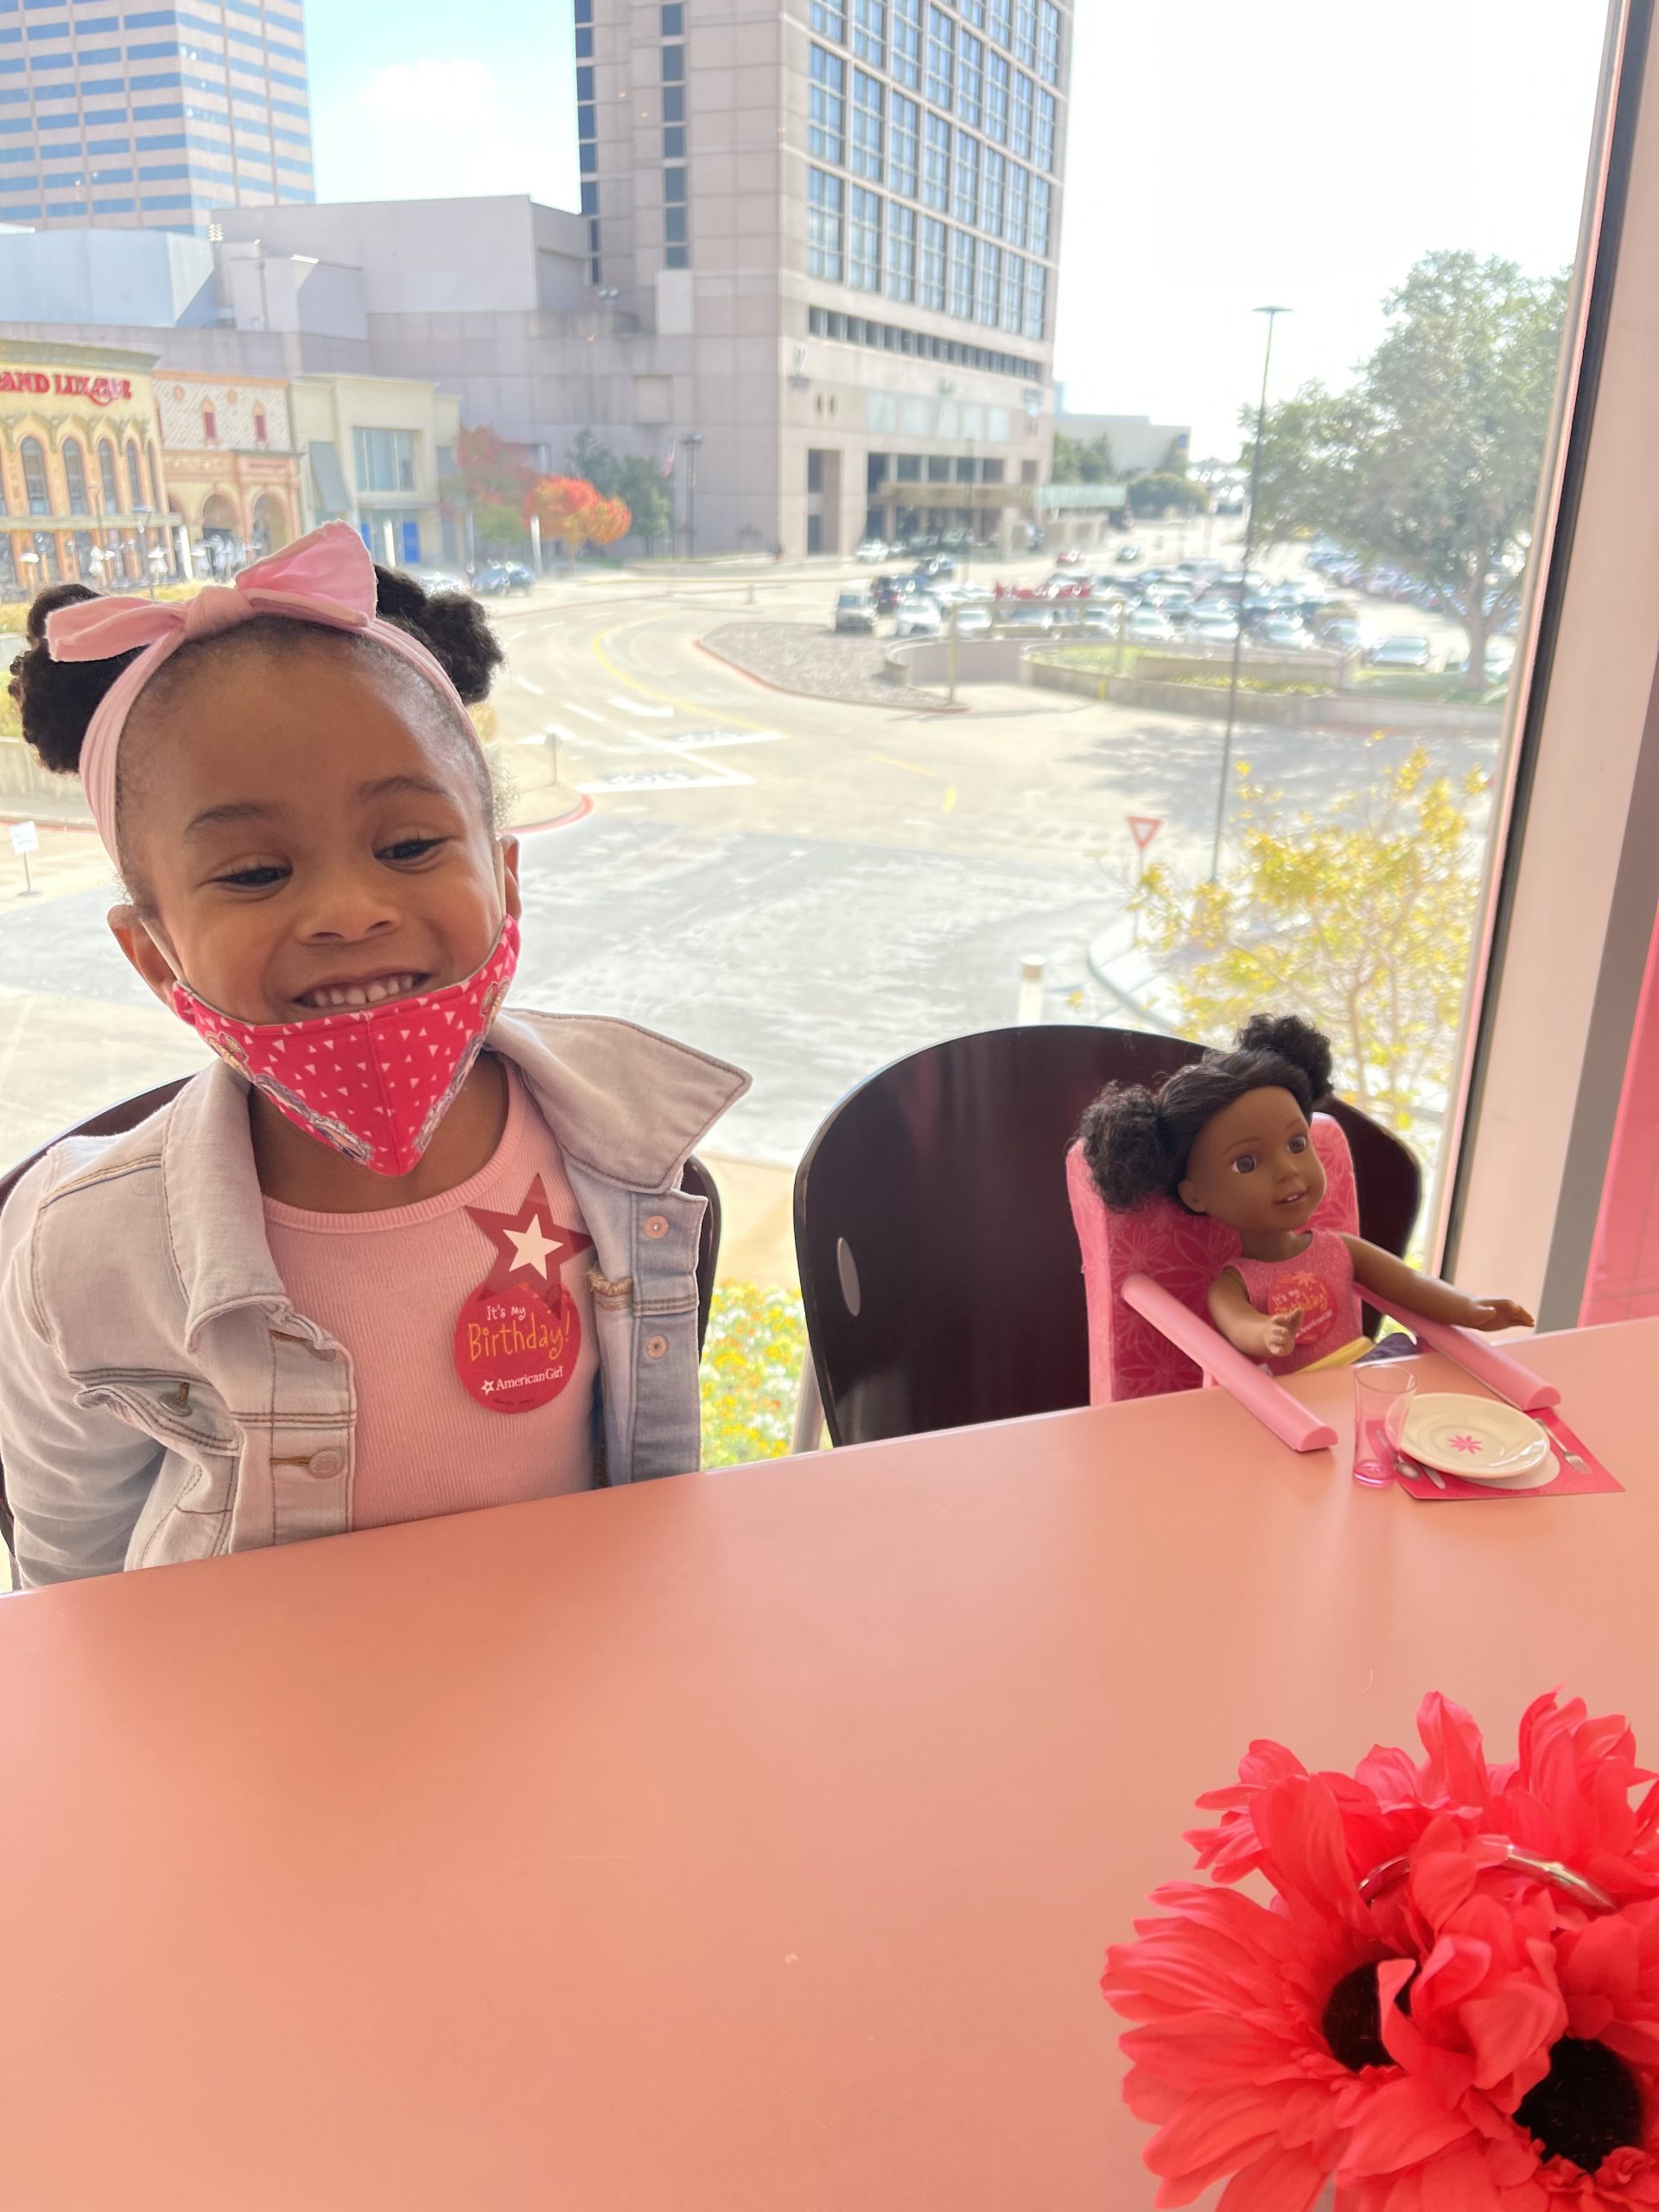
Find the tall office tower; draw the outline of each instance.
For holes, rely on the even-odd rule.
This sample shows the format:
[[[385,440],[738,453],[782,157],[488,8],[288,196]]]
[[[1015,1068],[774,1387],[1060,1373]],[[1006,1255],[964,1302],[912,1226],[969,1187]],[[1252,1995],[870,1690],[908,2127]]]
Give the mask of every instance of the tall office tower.
[[[207,233],[213,207],[312,200],[315,196],[302,0],[184,0],[165,7],[119,7],[114,0],[0,0],[0,224],[140,226]]]
[[[935,529],[1009,533],[1025,487],[1046,480],[1052,438],[1052,334],[1074,5],[1065,0],[575,0],[580,170],[589,287],[657,340],[652,368],[634,378],[632,419],[673,446],[694,528],[709,549],[755,542],[773,527],[789,551],[846,551],[867,529],[887,537]]]

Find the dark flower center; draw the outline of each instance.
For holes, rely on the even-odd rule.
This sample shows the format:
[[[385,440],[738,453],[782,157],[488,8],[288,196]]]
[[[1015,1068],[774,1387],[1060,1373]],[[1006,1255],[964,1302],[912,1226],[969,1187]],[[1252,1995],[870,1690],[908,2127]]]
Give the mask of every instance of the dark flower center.
[[[1642,2096],[1637,2080],[1624,2063],[1602,2043],[1566,2037],[1554,2045],[1548,2075],[1522,2099],[1516,2112],[1516,2121],[1537,2141],[1545,2157],[1568,2160],[1592,2176],[1615,2149],[1640,2146],[1643,2131]]]
[[[1396,2063],[1381,2039],[1376,1961],[1353,1969],[1338,1982],[1326,2002],[1319,2025],[1328,2048],[1341,2064],[1356,2073],[1366,2066],[1388,2066]],[[1402,2012],[1408,2011],[1406,1984],[1395,1996],[1395,2005]]]

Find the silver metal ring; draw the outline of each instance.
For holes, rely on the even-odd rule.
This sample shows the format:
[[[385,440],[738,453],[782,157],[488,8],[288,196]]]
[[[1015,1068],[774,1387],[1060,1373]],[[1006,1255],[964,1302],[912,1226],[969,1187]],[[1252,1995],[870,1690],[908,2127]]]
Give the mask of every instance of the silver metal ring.
[[[1585,1877],[1560,1863],[1547,1860],[1510,1845],[1507,1846],[1507,1864],[1522,1872],[1535,1874],[1569,1897],[1599,1913],[1613,1913],[1619,1909],[1616,1900]],[[1369,1903],[1407,1878],[1412,1864],[1408,1856],[1399,1856],[1375,1866],[1357,1885],[1361,1899]]]

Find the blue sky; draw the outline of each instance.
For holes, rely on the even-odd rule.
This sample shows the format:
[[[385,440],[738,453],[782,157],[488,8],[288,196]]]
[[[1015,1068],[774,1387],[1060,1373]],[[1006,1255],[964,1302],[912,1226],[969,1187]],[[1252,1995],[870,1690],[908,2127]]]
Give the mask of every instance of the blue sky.
[[[1602,0],[1078,0],[1072,133],[1062,251],[1058,369],[1072,406],[1193,424],[1195,453],[1236,449],[1236,413],[1260,380],[1261,302],[1292,305],[1275,337],[1275,391],[1315,377],[1337,383],[1381,335],[1380,300],[1424,251],[1445,245],[1508,255],[1540,274],[1569,261],[1577,235],[1605,15]],[[575,204],[571,0],[308,0],[319,197],[341,199],[527,191],[562,207]]]

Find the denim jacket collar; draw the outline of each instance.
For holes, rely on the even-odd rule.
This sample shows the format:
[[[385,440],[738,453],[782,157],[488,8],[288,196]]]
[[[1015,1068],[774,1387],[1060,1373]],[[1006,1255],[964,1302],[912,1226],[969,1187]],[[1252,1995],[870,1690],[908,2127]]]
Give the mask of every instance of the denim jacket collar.
[[[621,1189],[656,1193],[676,1188],[685,1158],[717,1118],[749,1088],[749,1078],[727,1064],[630,1023],[598,1016],[556,1016],[518,1012],[499,1019],[490,1032],[489,1046],[519,1068],[568,1160]],[[194,1346],[202,1329],[229,1308],[253,1304],[291,1311],[270,1255],[248,1128],[245,1082],[217,1060],[179,1094],[168,1113],[116,1142],[99,1162],[106,1176],[130,1146],[134,1158],[153,1158],[159,1125],[162,1184],[172,1257],[185,1301],[185,1341]],[[651,1103],[648,1114],[634,1110],[642,1098]]]

